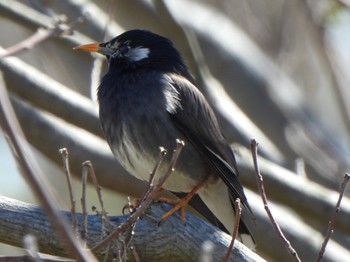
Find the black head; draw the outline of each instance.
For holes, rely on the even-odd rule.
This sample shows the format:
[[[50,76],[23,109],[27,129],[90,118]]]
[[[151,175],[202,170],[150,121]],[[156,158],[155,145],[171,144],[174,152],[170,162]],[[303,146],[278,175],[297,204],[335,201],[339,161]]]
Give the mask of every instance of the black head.
[[[166,38],[146,30],[136,29],[126,32],[105,43],[85,45],[76,48],[82,50],[104,54],[108,60],[110,68],[109,70],[124,71],[143,69],[160,70],[166,72],[170,72],[179,73],[187,76],[188,72],[183,60],[171,41]]]

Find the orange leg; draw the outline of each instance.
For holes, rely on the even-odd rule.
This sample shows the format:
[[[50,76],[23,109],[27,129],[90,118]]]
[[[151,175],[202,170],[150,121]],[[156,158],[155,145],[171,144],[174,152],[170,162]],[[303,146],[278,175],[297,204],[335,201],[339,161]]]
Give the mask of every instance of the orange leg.
[[[129,203],[123,206],[122,211],[123,214],[125,214],[125,210],[128,209],[130,214],[134,212],[136,208],[140,205],[140,202],[144,197],[147,191],[146,190],[141,199],[134,199]],[[161,194],[164,189],[162,188],[160,188],[157,193],[154,199],[157,199],[160,194]]]
[[[204,184],[204,182],[202,182],[193,187],[193,188],[186,196],[180,199],[171,199],[164,197],[162,197],[158,200],[168,203],[176,205],[161,217],[160,221],[162,221],[166,220],[166,219],[177,211],[180,210],[181,217],[184,222],[186,221],[185,211],[185,207],[186,207],[188,203],[196,193]]]

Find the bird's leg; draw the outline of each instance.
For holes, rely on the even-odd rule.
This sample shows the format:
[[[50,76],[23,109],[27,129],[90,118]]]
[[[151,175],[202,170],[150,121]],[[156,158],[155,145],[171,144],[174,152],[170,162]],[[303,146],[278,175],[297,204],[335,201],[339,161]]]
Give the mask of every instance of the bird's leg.
[[[143,194],[141,198],[140,199],[138,198],[134,199],[127,204],[123,206],[122,211],[123,214],[126,214],[124,213],[126,209],[129,209],[129,212],[132,213],[133,213],[138,206],[144,201],[146,196],[148,192],[149,187]],[[164,190],[165,189],[161,188],[156,193],[155,197],[153,197],[153,199],[157,199],[158,197]]]
[[[192,190],[184,197],[180,199],[172,199],[164,197],[159,198],[160,201],[176,205],[161,217],[160,222],[165,220],[170,216],[176,212],[178,210],[180,210],[180,214],[183,222],[187,221],[186,220],[185,211],[185,207],[186,207],[188,203],[197,192],[204,184],[204,182],[201,182],[192,188]]]

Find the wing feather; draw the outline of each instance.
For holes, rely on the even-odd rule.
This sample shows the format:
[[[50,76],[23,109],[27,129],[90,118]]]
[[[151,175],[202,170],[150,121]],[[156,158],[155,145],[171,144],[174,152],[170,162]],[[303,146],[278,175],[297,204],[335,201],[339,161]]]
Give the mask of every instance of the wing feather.
[[[249,205],[243,191],[243,189],[239,181],[234,155],[230,147],[227,143],[221,132],[216,118],[209,104],[205,98],[195,86],[185,78],[174,75],[167,75],[170,79],[169,83],[176,91],[177,97],[181,105],[174,110],[169,111],[169,115],[174,124],[197,149],[203,158],[228,186],[230,193],[234,199],[239,198],[244,206],[250,210]]]

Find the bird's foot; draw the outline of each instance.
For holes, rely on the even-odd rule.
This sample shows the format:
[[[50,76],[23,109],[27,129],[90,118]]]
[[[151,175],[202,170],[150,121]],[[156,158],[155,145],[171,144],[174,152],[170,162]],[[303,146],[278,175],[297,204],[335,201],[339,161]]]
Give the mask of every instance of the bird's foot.
[[[128,210],[130,214],[134,213],[136,208],[139,206],[140,201],[141,200],[137,198],[135,199],[134,199],[128,203],[124,205],[122,209],[122,213],[123,215],[125,214],[125,210]]]
[[[205,183],[201,182],[194,187],[193,188],[186,196],[180,199],[174,199],[163,197],[159,197],[159,201],[175,205],[174,207],[164,214],[161,218],[159,222],[161,222],[165,220],[179,210],[180,212],[181,218],[184,223],[186,220],[185,209],[188,204],[188,203],[196,193],[203,185]]]

